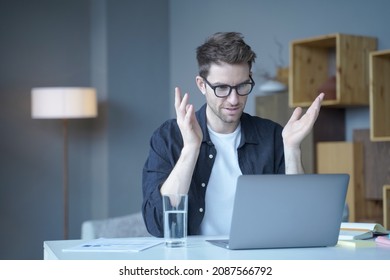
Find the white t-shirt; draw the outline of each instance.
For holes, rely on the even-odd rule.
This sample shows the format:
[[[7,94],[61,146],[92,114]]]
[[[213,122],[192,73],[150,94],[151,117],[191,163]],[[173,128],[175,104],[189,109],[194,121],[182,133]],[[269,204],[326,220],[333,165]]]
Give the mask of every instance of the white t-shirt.
[[[233,133],[225,134],[215,133],[209,126],[208,129],[211,140],[215,146],[217,153],[208,184],[206,192],[205,203],[205,214],[201,226],[201,234],[206,235],[227,235],[229,234],[237,179],[242,173],[239,167],[238,160],[237,149],[239,145],[241,137],[241,128],[240,124]]]

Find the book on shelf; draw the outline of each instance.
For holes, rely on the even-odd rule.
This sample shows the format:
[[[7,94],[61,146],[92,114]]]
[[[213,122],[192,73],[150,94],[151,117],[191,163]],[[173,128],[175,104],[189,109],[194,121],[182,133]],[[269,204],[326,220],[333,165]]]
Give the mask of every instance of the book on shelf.
[[[376,243],[375,241],[371,239],[372,240],[339,240],[337,244],[337,246],[347,247],[354,248],[374,247],[376,247]]]
[[[379,235],[388,235],[389,233],[383,226],[377,223],[341,223],[339,236],[339,240],[360,240],[369,239]]]
[[[383,235],[382,236],[378,236],[375,238],[375,242],[378,246],[389,247],[390,249],[390,236],[388,235]]]

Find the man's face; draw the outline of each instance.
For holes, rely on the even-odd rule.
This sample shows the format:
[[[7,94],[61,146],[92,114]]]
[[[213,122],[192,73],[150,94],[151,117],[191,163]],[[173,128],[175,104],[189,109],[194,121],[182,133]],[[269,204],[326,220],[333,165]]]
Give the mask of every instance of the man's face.
[[[237,128],[243,111],[245,107],[248,96],[240,96],[234,88],[227,97],[220,98],[216,96],[213,89],[200,77],[197,77],[198,86],[205,95],[207,104],[207,108],[206,112],[208,125],[215,131],[219,133],[231,133]],[[222,63],[221,65],[213,64],[210,68],[208,77],[205,77],[211,86],[226,85],[235,86],[250,81],[250,71],[247,63],[231,65],[231,64]]]

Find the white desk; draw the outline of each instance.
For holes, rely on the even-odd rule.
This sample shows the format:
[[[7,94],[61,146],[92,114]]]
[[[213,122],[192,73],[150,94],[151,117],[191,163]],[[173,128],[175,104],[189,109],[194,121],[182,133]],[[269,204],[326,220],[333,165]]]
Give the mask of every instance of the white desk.
[[[338,246],[333,247],[311,248],[275,249],[245,250],[229,250],[215,246],[205,241],[209,237],[199,236],[191,236],[188,239],[186,248],[165,248],[164,243],[140,252],[103,252],[63,252],[62,249],[72,247],[87,242],[84,240],[76,240],[44,241],[44,259],[77,260],[174,260],[178,259],[183,260],[227,260],[231,259],[236,260],[339,260],[343,259],[348,260],[390,260],[390,248],[377,247],[365,248],[353,248]],[[155,239],[154,237],[146,237],[146,240],[150,238]]]

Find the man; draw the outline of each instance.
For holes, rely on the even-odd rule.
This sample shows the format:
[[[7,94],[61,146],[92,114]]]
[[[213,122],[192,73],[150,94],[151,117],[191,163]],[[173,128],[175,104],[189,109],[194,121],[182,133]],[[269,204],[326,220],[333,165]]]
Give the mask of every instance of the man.
[[[310,131],[317,118],[324,95],[320,94],[302,117],[302,108],[297,108],[284,128],[275,122],[243,113],[247,99],[254,86],[254,82],[251,76],[251,68],[257,56],[245,42],[241,34],[233,32],[220,33],[213,34],[203,45],[197,47],[197,55],[199,74],[196,78],[196,83],[201,93],[205,96],[206,102],[197,112],[189,102],[189,97],[187,93],[182,96],[180,89],[175,88],[175,101],[176,119],[168,120],[154,132],[150,144],[150,152],[143,171],[143,194],[144,198],[142,210],[147,229],[154,236],[163,236],[163,215],[161,195],[175,193],[188,194],[188,234],[225,235],[229,233],[237,177],[241,174],[296,174],[304,172],[301,161],[300,144]]]

